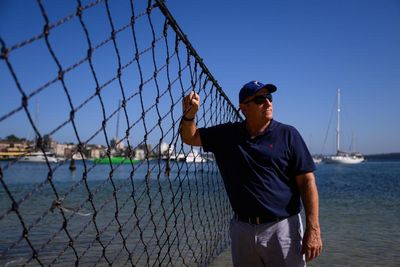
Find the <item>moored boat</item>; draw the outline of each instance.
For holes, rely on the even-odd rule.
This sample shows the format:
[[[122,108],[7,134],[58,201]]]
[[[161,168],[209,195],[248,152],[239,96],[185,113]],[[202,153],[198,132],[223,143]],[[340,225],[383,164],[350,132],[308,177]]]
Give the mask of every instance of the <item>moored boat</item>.
[[[47,152],[45,152],[45,154],[42,152],[33,152],[19,158],[18,161],[21,162],[41,163],[45,163],[47,162],[51,163],[55,163],[59,162],[59,159],[55,157],[53,153]],[[46,159],[47,157],[47,161]]]
[[[167,153],[167,154],[162,157],[162,160],[175,161],[185,161],[185,154],[181,153],[177,153],[175,150],[175,149],[174,145],[169,145],[169,147]]]
[[[200,163],[205,162],[208,160],[202,156],[199,152],[198,150],[193,149],[193,151],[189,152],[186,157],[185,160],[186,162],[191,163]]]
[[[315,164],[318,164],[322,162],[322,159],[323,158],[314,156],[312,157]]]
[[[135,164],[140,162],[140,160],[136,159],[131,159],[126,157],[122,157],[114,156],[114,157],[107,158],[109,157],[100,158],[96,158],[92,161],[97,164],[109,164],[111,161],[111,164]]]
[[[340,113],[341,109],[340,104],[340,89],[337,89],[337,120],[336,141],[336,148],[337,150],[336,155],[327,156],[322,159],[326,163],[348,164],[356,164],[360,163],[364,161],[364,158],[362,154],[358,152],[351,153],[342,151],[340,149]]]

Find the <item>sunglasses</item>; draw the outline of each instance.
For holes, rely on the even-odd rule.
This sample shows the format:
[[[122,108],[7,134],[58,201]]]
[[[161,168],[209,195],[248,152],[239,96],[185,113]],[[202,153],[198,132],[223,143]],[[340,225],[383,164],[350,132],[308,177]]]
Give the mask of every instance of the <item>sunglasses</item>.
[[[253,102],[257,105],[260,105],[264,103],[267,98],[270,101],[268,102],[272,102],[272,95],[270,93],[266,93],[268,94],[258,95],[251,99],[242,103],[246,104],[252,102]]]

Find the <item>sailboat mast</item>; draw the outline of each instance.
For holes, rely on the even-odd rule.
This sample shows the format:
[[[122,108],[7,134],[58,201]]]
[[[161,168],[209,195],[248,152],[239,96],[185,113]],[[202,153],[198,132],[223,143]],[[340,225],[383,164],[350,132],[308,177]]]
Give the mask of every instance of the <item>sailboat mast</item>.
[[[338,87],[337,92],[337,125],[336,140],[336,144],[337,154],[340,150],[340,113],[341,109],[340,96],[340,90]]]

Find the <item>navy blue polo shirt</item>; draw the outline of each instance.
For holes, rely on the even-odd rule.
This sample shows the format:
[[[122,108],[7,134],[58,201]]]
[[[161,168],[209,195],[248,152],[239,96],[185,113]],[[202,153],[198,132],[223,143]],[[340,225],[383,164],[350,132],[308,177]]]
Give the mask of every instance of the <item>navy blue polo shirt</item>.
[[[225,185],[228,196],[234,212],[242,216],[258,216],[263,215],[281,217],[287,217],[299,213],[301,208],[300,194],[298,190],[295,178],[298,175],[314,171],[316,166],[300,134],[294,127],[273,120],[263,133],[253,138],[248,133],[245,122],[228,123],[206,128],[199,129],[203,149],[207,152],[213,152]]]

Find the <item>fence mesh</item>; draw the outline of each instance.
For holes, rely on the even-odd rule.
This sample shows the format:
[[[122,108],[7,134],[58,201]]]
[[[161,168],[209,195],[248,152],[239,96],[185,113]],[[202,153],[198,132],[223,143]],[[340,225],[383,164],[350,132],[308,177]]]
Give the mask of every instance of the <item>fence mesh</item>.
[[[32,3],[24,2],[25,22],[20,31],[24,38],[15,41],[11,30],[3,32],[1,38],[0,72],[1,86],[0,131],[8,134],[11,129],[18,129],[35,139],[34,145],[0,161],[0,263],[9,266],[70,265],[166,265],[181,266],[206,265],[229,244],[227,229],[232,212],[213,156],[183,145],[179,137],[182,98],[193,90],[201,96],[202,104],[196,119],[199,127],[240,120],[238,113],[205,65],[162,1],[69,1],[64,3],[39,1]],[[69,144],[63,144],[65,156],[56,158],[48,150],[54,148],[56,139],[68,140]]]

